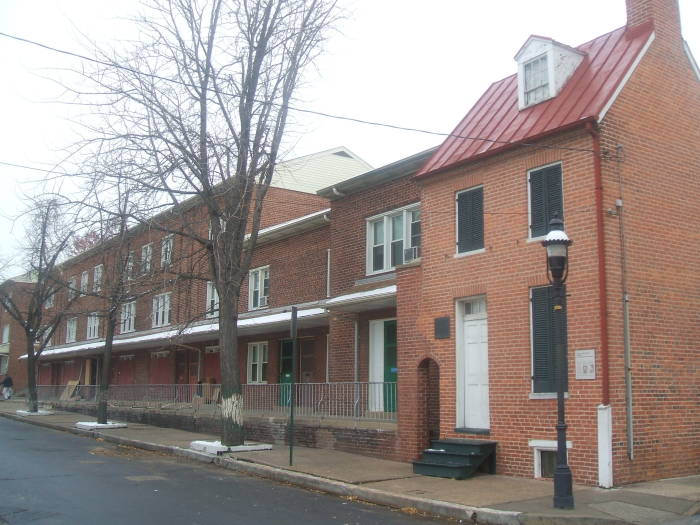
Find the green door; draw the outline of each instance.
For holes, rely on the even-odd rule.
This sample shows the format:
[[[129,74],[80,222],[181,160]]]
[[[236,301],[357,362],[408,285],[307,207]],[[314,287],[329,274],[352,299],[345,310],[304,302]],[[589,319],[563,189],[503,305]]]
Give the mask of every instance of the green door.
[[[384,411],[389,412],[396,412],[396,392],[397,370],[397,323],[395,319],[384,323],[384,382],[389,384],[385,384],[383,393],[384,401]]]
[[[280,345],[280,376],[279,380],[280,386],[280,406],[289,406],[291,397],[291,384],[293,381],[293,342],[290,340],[283,340]]]

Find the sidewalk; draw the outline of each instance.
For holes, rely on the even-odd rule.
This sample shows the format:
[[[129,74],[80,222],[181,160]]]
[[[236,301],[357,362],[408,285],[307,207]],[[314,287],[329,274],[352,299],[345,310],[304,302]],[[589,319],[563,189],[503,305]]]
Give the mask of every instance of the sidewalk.
[[[426,513],[468,521],[472,523],[553,525],[557,524],[616,525],[624,524],[655,525],[679,520],[684,524],[700,525],[700,475],[631,485],[615,489],[603,489],[580,486],[574,486],[575,510],[552,509],[552,483],[547,481],[492,475],[482,475],[462,481],[414,475],[410,464],[376,459],[337,451],[299,447],[294,448],[294,466],[289,467],[289,447],[276,445],[273,450],[230,454],[216,457],[189,450],[189,442],[196,440],[219,440],[217,436],[131,423],[126,428],[95,431],[84,431],[73,428],[77,421],[95,421],[92,417],[70,412],[55,411],[53,415],[18,417],[16,410],[26,408],[23,400],[0,401],[0,416],[73,433],[103,438],[107,441],[184,456],[230,469],[329,493],[400,508],[413,508]]]

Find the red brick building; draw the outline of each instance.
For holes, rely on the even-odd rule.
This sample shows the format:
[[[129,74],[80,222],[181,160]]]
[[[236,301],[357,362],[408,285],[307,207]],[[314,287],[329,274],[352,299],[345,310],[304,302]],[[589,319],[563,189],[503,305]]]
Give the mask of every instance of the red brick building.
[[[562,213],[572,240],[568,286],[568,457],[576,481],[603,486],[694,473],[700,470],[699,356],[700,254],[695,240],[700,221],[698,172],[700,168],[700,86],[698,70],[682,39],[676,0],[627,0],[628,25],[575,48],[541,37],[531,36],[516,56],[518,74],[494,83],[413,179],[419,185],[423,240],[420,264],[397,268],[399,437],[407,459],[426,446],[426,434],[438,428],[441,436],[497,440],[497,471],[525,477],[543,475],[555,444],[556,409],[553,383],[551,325],[544,250],[540,244],[553,213]],[[431,367],[439,369],[439,425],[431,415],[437,382],[429,374]]]

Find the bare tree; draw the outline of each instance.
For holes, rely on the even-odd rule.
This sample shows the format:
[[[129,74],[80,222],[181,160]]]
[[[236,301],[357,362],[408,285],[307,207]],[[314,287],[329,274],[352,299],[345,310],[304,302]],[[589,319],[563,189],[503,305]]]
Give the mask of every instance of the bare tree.
[[[36,378],[36,363],[63,319],[69,311],[78,294],[76,289],[69,290],[70,285],[63,278],[59,264],[60,260],[65,254],[73,234],[73,230],[67,226],[63,216],[64,210],[57,200],[49,199],[33,199],[31,203],[30,219],[25,238],[25,261],[26,272],[22,277],[5,280],[0,286],[0,305],[20,326],[25,334],[28,387],[28,410],[34,412],[38,411],[38,404]],[[68,294],[58,294],[63,289],[68,290]]]
[[[180,236],[204,254],[206,264],[190,277],[212,280],[219,296],[219,338],[222,379],[223,445],[234,445],[243,443],[242,396],[237,338],[238,301],[256,243],[263,203],[279,154],[288,118],[288,112],[303,72],[316,56],[335,17],[335,0],[154,0],[148,4],[148,14],[138,20],[141,31],[140,42],[122,53],[95,53],[102,66],[82,75],[96,84],[95,89],[75,91],[80,103],[91,105],[92,115],[82,150],[119,159],[120,177],[126,177],[138,192],[132,196],[139,205],[128,218]],[[193,202],[207,211],[203,217],[193,212]],[[154,215],[168,206],[172,210],[154,219]]]

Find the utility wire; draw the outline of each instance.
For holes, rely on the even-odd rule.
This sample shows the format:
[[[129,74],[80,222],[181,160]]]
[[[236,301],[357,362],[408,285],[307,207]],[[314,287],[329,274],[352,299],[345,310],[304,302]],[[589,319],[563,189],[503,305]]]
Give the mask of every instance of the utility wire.
[[[517,141],[501,140],[490,138],[474,136],[466,136],[457,134],[440,132],[363,119],[296,107],[287,105],[288,110],[296,112],[310,114],[322,117],[397,130],[419,133],[436,136],[476,141],[482,141],[496,144],[515,145],[543,149],[547,149],[594,153],[594,149],[553,146]],[[109,62],[86,56],[78,53],[57,48],[32,40],[2,32],[0,32],[0,36],[39,47],[46,50],[62,54],[108,67],[127,71],[136,75],[148,77],[194,89],[199,89],[202,87],[152,73],[145,72],[114,62]],[[282,104],[266,101],[255,100],[256,102],[281,107]],[[239,98],[239,95],[223,91],[217,91],[228,96]],[[208,91],[218,92],[212,88],[207,88]]]

